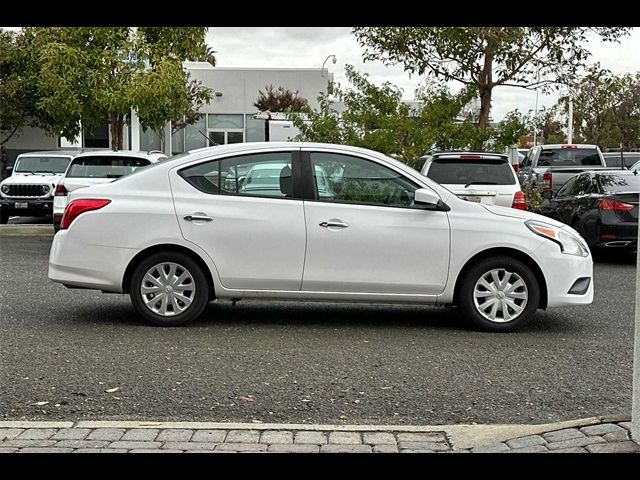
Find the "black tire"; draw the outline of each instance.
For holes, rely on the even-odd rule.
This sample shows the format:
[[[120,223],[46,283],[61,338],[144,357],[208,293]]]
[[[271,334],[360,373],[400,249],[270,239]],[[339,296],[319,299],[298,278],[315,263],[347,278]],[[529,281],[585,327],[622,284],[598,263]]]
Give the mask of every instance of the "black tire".
[[[520,328],[527,324],[532,318],[539,305],[540,294],[538,282],[534,274],[528,266],[520,261],[508,256],[496,256],[481,260],[468,271],[463,278],[458,298],[458,302],[465,319],[478,329],[494,332],[510,332]],[[526,304],[522,303],[517,306],[524,306],[523,310],[512,319],[505,321],[493,321],[482,314],[474,299],[474,290],[478,281],[493,270],[502,271],[502,279],[498,271],[499,280],[503,280],[506,275],[505,271],[517,274],[523,282],[526,288]],[[514,314],[515,310],[507,308],[507,315],[503,315],[501,306],[500,316],[504,317]],[[522,293],[524,289],[521,287],[514,290],[515,293]],[[482,298],[482,302],[490,300]],[[490,315],[490,310],[486,315]]]
[[[7,210],[5,209],[0,208],[0,224],[7,224],[9,219],[9,214]]]
[[[209,301],[209,286],[204,272],[197,262],[187,255],[177,252],[160,252],[147,257],[137,265],[132,275],[129,287],[129,294],[133,305],[137,313],[141,315],[144,319],[156,325],[163,326],[178,326],[183,325],[199,317]],[[190,274],[193,281],[194,288],[192,293],[191,302],[182,313],[175,313],[165,316],[151,310],[145,303],[141,290],[143,279],[147,272],[155,266],[164,263],[173,263]]]

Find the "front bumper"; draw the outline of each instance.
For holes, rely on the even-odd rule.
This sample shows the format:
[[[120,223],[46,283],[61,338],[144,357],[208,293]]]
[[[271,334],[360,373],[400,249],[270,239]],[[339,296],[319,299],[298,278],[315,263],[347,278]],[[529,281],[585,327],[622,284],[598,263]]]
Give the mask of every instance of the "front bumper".
[[[53,210],[53,198],[39,199],[4,198],[0,198],[0,208],[11,216],[42,216],[51,215]]]
[[[547,307],[553,307],[575,305],[584,305],[592,303],[594,294],[593,275],[593,262],[591,254],[586,257],[565,254],[561,252],[559,246],[549,240],[549,244],[543,244],[533,252],[536,261],[543,273],[547,287]],[[581,279],[589,279],[589,286],[583,294],[569,293],[571,290],[581,292],[581,289],[575,289],[576,281]]]

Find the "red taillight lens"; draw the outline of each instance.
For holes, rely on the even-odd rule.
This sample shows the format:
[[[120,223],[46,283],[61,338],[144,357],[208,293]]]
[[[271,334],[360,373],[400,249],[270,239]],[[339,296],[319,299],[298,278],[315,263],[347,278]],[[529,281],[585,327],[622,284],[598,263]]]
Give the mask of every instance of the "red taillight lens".
[[[520,169],[520,165],[518,164],[512,164],[512,166],[515,172],[518,173]]]
[[[480,159],[482,158],[481,155],[467,154],[464,154],[460,155],[461,160],[462,159]]]
[[[545,183],[546,187],[546,189],[551,189],[552,187],[552,173],[550,172],[545,172],[543,175],[543,182]]]
[[[68,192],[65,187],[62,183],[60,183],[56,186],[55,191],[55,196],[65,196],[69,193]]]
[[[564,149],[576,149],[578,148],[577,145],[563,145],[559,148]]]
[[[634,209],[634,205],[628,204],[614,200],[603,198],[605,199],[598,199],[596,203],[600,210],[609,211],[623,211],[628,212]]]
[[[514,196],[514,199],[512,204],[512,208],[522,210],[526,210],[525,194],[521,191],[517,191]]]
[[[100,209],[109,204],[112,200],[102,199],[78,199],[69,203],[65,209],[61,222],[60,229],[62,230],[67,229],[76,218],[83,213]]]

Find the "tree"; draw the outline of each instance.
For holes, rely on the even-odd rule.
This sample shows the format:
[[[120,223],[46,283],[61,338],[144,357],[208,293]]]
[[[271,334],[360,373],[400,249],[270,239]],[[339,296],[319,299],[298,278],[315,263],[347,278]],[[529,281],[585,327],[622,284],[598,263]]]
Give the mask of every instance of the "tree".
[[[307,100],[298,96],[298,91],[294,92],[280,85],[277,89],[272,85],[267,85],[264,91],[259,90],[257,98],[253,105],[261,112],[300,112],[307,104]]]
[[[361,46],[365,47],[365,60],[381,60],[386,64],[403,64],[406,71],[419,74],[429,73],[447,80],[454,80],[477,89],[481,102],[479,120],[480,126],[487,127],[489,123],[492,93],[494,88],[500,86],[514,86],[526,88],[542,87],[545,91],[561,83],[569,83],[584,65],[590,54],[584,45],[590,33],[606,41],[614,41],[629,32],[629,28],[531,27],[356,27],[354,32]]]
[[[640,73],[633,75],[629,74],[618,76],[596,64],[589,69],[584,77],[572,88],[573,110],[574,140],[598,145],[602,148],[618,148],[622,145],[623,149],[631,149],[640,147]],[[568,110],[568,96],[559,99],[558,106],[566,116]]]
[[[14,32],[0,29],[0,145],[4,144],[16,134],[26,127],[47,127],[47,118],[37,107],[38,92],[37,85],[39,70],[37,62],[33,55],[30,46],[23,37]]]
[[[415,166],[419,157],[436,145],[441,148],[450,148],[468,144],[479,137],[478,128],[471,122],[458,118],[458,114],[475,94],[470,88],[453,95],[441,84],[432,83],[416,94],[419,101],[411,103],[402,101],[402,90],[388,81],[379,86],[372,83],[366,74],[360,74],[347,64],[346,75],[353,88],[344,90],[336,83],[329,84],[328,91],[318,97],[319,109],[315,110],[307,106],[302,112],[289,115],[301,133],[296,140],[345,144],[372,149],[397,158],[411,166]],[[344,102],[344,111],[340,114],[335,107],[336,102]]]
[[[143,127],[156,130],[169,121],[178,121],[186,114],[212,98],[210,89],[190,81],[182,66],[183,61],[204,55],[208,52],[204,40],[206,27],[167,28],[161,27],[72,27],[40,28],[40,27],[23,28],[23,35],[33,43],[40,70],[38,85],[40,96],[38,106],[51,120],[51,130],[69,139],[76,139],[81,127],[90,131],[106,119],[110,126],[112,149],[121,149],[123,145],[123,126],[130,121],[130,110],[135,109]]]

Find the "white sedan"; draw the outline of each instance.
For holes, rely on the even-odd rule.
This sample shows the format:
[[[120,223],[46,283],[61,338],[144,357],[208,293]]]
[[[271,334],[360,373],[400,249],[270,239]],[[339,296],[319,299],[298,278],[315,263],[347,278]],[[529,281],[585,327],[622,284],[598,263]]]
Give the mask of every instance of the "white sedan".
[[[327,144],[270,142],[235,144],[196,150],[155,164],[109,183],[73,191],[50,251],[48,278],[68,286],[129,294],[136,311],[147,320],[159,325],[178,325],[197,318],[211,300],[265,299],[342,302],[365,302],[458,305],[463,315],[478,328],[493,331],[511,331],[529,322],[538,308],[590,304],[593,298],[592,259],[585,241],[569,226],[526,211],[464,201],[446,189],[398,161],[367,149]],[[251,190],[244,187],[241,176],[261,165],[279,168],[277,188]],[[322,182],[331,182],[319,191],[316,174],[324,171]]]

